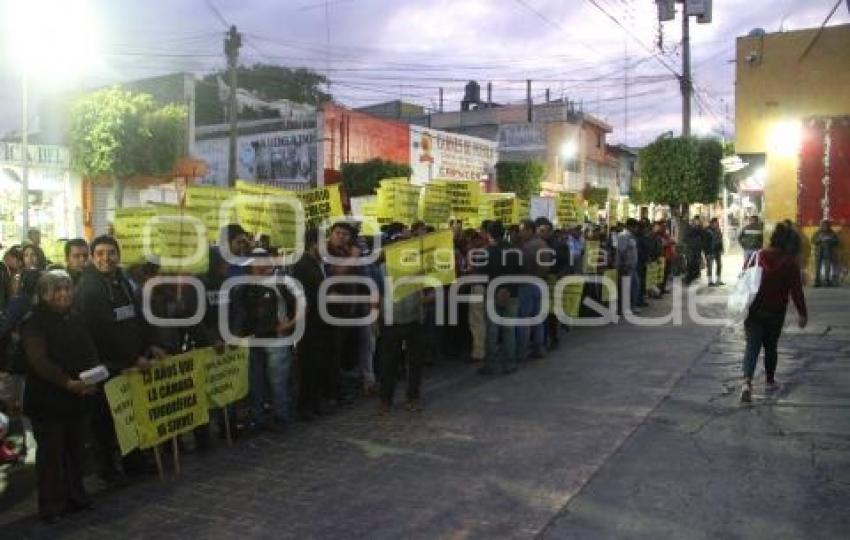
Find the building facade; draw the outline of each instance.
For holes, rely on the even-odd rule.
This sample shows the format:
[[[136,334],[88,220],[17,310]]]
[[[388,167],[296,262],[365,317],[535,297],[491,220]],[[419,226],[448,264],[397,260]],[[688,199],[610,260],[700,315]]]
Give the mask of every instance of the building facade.
[[[820,208],[820,217],[831,219],[841,227],[843,265],[848,265],[850,205],[840,202],[850,197],[850,182],[846,167],[841,171],[835,168],[846,162],[850,147],[847,143],[848,127],[847,119],[850,111],[850,24],[830,27],[769,34],[758,29],[737,40],[736,97],[736,149],[740,154],[764,154],[764,217],[768,230],[783,219],[790,219],[801,225],[805,238],[811,238],[815,228],[812,217]],[[821,169],[813,177],[808,165],[819,162]],[[823,170],[825,158],[833,170]],[[827,152],[824,142],[828,137],[832,141]],[[807,244],[806,256],[812,252]]]

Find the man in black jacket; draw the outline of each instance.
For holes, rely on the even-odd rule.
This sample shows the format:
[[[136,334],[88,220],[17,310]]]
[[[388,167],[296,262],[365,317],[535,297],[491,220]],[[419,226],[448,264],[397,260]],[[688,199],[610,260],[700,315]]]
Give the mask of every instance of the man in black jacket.
[[[494,303],[485,313],[487,333],[487,352],[486,365],[478,371],[484,375],[499,373],[509,374],[517,371],[516,331],[514,326],[498,324],[490,316],[492,311],[505,318],[516,318],[518,311],[518,284],[505,284],[497,288],[492,299]],[[512,248],[504,240],[504,230],[501,221],[494,221],[488,224],[487,231],[489,245],[486,249],[487,256],[484,271],[491,282],[498,277],[522,275],[523,271],[521,266],[522,252]]]
[[[278,285],[275,278],[275,268],[267,263],[268,252],[262,248],[255,248],[251,253],[252,259],[248,260],[250,275],[259,282],[240,286],[233,290],[233,300],[235,307],[235,333],[240,336],[266,341],[266,344],[253,344],[250,348],[250,384],[249,403],[254,428],[259,431],[269,428],[283,427],[289,420],[289,376],[292,359],[292,346],[281,342],[291,334],[295,324],[295,300],[285,287]],[[271,417],[267,418],[265,402],[271,403]]]
[[[311,421],[314,415],[321,413],[321,375],[323,371],[323,364],[328,363],[331,355],[331,327],[321,318],[319,310],[319,290],[325,275],[320,253],[318,247],[318,230],[308,229],[305,235],[305,252],[291,269],[291,274],[301,285],[304,291],[306,302],[305,325],[305,333],[297,345],[297,351],[299,399],[298,408],[301,419]]]
[[[685,238],[687,265],[687,270],[685,280],[685,285],[689,285],[700,277],[703,252],[706,242],[706,236],[699,216],[695,216],[687,230]]]
[[[92,263],[86,266],[76,288],[74,298],[74,309],[83,316],[94,341],[100,359],[113,377],[130,368],[150,368],[150,358],[165,356],[162,350],[149,344],[150,332],[139,307],[134,299],[131,286],[119,267],[120,259],[120,249],[116,240],[108,236],[99,236],[91,243]],[[107,483],[114,484],[124,483],[126,478],[117,458],[118,447],[109,405],[104,394],[100,392],[97,396],[97,403],[92,426],[93,435],[101,453],[101,476]],[[146,466],[141,463],[139,454],[125,460],[125,467],[146,470]]]

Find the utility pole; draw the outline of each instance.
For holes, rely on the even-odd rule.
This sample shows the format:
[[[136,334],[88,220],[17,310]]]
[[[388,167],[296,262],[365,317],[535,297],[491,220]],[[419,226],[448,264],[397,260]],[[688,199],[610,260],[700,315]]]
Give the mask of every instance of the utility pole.
[[[690,51],[689,20],[690,18],[687,1],[683,1],[682,31],[682,74],[680,78],[682,98],[682,133],[683,137],[689,137],[691,134],[691,118],[692,84]]]
[[[21,192],[22,201],[21,205],[22,213],[22,241],[28,240],[29,224],[29,176],[28,129],[28,95],[29,91],[28,84],[28,73],[25,72],[22,77],[22,135],[21,139],[22,157]]]
[[[675,16],[675,3],[682,4],[682,73],[679,77],[682,99],[682,135],[687,138],[691,133],[691,105],[693,89],[693,80],[691,71],[690,44],[690,17],[695,16],[699,24],[707,24],[712,22],[713,9],[712,0],[655,0],[658,10],[658,17],[659,23],[673,20]]]
[[[527,78],[526,85],[526,90],[527,112],[527,120],[530,124],[533,120],[533,115],[532,111],[533,109],[532,94],[531,96],[532,88],[532,80]]]
[[[228,113],[230,126],[229,143],[228,168],[228,186],[233,187],[238,176],[237,169],[237,147],[238,125],[237,82],[237,69],[239,50],[242,44],[241,35],[237,30],[235,25],[232,25],[224,41],[224,50],[227,60],[230,91],[229,96]]]

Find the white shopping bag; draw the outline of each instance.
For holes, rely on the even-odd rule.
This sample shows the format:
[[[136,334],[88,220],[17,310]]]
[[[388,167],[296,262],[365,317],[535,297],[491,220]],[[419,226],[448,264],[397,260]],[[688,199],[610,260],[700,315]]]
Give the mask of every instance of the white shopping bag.
[[[763,269],[760,263],[760,250],[752,254],[752,255],[747,263],[746,268],[739,278],[734,289],[728,298],[727,303],[727,313],[732,322],[742,322],[748,316],[749,310],[759,290],[762,281]]]

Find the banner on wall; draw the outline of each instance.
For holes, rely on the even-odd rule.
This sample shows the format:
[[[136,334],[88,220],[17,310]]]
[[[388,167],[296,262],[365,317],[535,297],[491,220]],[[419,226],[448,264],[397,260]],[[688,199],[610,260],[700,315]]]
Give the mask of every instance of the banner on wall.
[[[317,153],[318,143],[315,129],[299,129],[238,136],[237,141],[237,177],[251,180],[264,180],[308,183],[317,180]],[[224,136],[219,138],[196,141],[194,154],[208,164],[208,173],[203,179],[203,184],[223,186],[227,185],[228,167],[228,139]]]
[[[498,160],[497,142],[470,136],[441,131],[424,127],[410,125],[410,165],[413,171],[411,182],[417,185],[425,184],[436,179],[463,180],[472,180],[479,181],[491,175]]]

